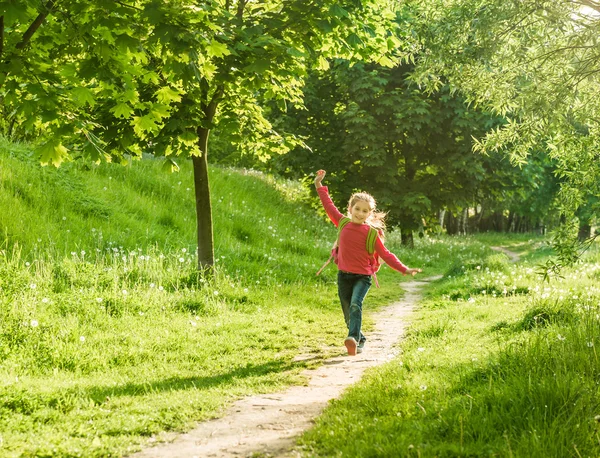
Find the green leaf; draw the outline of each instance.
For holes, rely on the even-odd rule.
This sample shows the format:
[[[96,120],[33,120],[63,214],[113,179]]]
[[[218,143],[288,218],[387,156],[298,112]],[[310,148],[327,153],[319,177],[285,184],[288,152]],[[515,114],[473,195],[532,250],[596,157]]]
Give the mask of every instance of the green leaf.
[[[40,147],[39,150],[41,157],[40,161],[43,166],[46,166],[50,164],[56,166],[54,167],[59,167],[63,161],[67,158],[69,154],[69,150],[65,147],[62,144],[58,139],[54,139],[47,142]]]
[[[177,102],[181,101],[181,94],[180,92],[169,87],[165,86],[156,91],[156,96],[159,102],[164,104],[168,104],[171,102]]]
[[[319,56],[317,60],[317,69],[320,70],[328,70],[330,67],[328,60],[321,56]]]
[[[162,169],[167,172],[173,173],[175,172],[179,172],[180,168],[176,162],[172,159],[170,158],[166,158],[162,166]]]
[[[379,65],[389,68],[394,68],[397,64],[393,60],[386,56],[382,56],[379,61]]]
[[[92,107],[95,105],[95,101],[93,93],[91,90],[85,87],[77,87],[71,90],[72,99],[74,103],[81,107],[85,106],[86,104]]]
[[[160,104],[153,104],[150,112],[149,115],[152,115],[157,121],[161,121],[164,118],[169,116],[170,112],[169,106],[168,105]]]
[[[121,102],[109,110],[116,116],[114,117],[126,119],[130,117],[133,112],[133,110],[131,106],[126,103]]]
[[[156,118],[152,114],[148,114],[140,117],[138,116],[134,117],[132,123],[134,130],[142,139],[146,138],[146,133],[154,131],[158,129],[156,122]]]
[[[305,57],[306,54],[300,50],[296,48],[292,47],[288,47],[286,50],[287,54],[288,54],[294,57]]]
[[[330,11],[333,15],[339,18],[345,18],[349,17],[349,13],[343,8],[336,4],[335,4],[331,6]]]
[[[256,73],[261,74],[267,71],[270,67],[270,61],[269,61],[265,59],[259,59],[245,67],[245,71],[253,73]]]
[[[231,54],[227,46],[226,45],[215,40],[212,40],[210,44],[206,49],[208,55],[212,57],[222,57]]]
[[[364,44],[360,37],[357,34],[354,33],[350,34],[346,40],[347,44],[352,48],[358,48],[363,46]]]
[[[198,137],[195,133],[190,131],[187,131],[177,137],[179,141],[187,146],[193,146],[197,144],[198,138]]]

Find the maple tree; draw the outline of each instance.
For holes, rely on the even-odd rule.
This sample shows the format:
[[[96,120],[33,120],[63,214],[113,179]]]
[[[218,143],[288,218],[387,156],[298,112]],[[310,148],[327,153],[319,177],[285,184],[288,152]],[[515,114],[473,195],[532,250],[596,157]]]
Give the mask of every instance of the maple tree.
[[[74,0],[14,0],[0,3],[0,108],[7,130],[22,132],[37,140],[37,149],[42,163],[58,166],[64,161],[82,157],[97,161],[127,161],[147,153],[163,157],[168,168],[177,169],[176,158],[190,158],[193,162],[198,235],[198,269],[210,269],[214,263],[213,232],[207,159],[210,132],[215,126],[233,142],[257,154],[265,156],[286,151],[299,140],[278,134],[265,116],[260,101],[270,100],[280,104],[300,104],[303,80],[309,67],[326,68],[330,58],[341,57],[353,60],[373,59],[384,65],[394,65],[387,53],[399,45],[398,39],[389,31],[394,14],[383,0],[301,1],[216,0],[203,2],[180,0],[86,1]]]

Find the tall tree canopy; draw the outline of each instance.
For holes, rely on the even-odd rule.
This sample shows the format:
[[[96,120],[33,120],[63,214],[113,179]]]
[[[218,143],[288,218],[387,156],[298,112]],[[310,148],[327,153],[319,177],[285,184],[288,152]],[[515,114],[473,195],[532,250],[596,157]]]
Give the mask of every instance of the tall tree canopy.
[[[310,172],[306,167],[324,167],[332,171],[331,180],[335,184],[334,197],[341,199],[357,189],[366,190],[376,195],[382,208],[389,211],[390,223],[401,226],[404,242],[412,245],[412,232],[421,228],[423,219],[443,208],[457,209],[471,205],[485,176],[484,163],[487,158],[472,153],[472,137],[481,135],[497,121],[487,114],[468,108],[462,98],[449,94],[447,88],[429,96],[408,79],[414,66],[408,63],[389,68],[374,64],[361,63],[352,65],[345,61],[337,61],[328,72],[313,75],[306,89],[306,111],[291,112],[287,121],[290,128],[299,135],[306,138],[311,150],[298,151],[278,161],[284,170]]]
[[[531,151],[545,149],[554,162],[561,184],[558,204],[566,224],[556,237],[559,247],[572,248],[577,232],[576,210],[586,201],[586,194],[591,192],[597,195],[600,175],[600,53],[600,2],[593,0],[435,0],[428,2],[412,2],[419,18],[422,51],[419,55],[414,81],[432,89],[448,81],[454,89],[460,90],[470,101],[505,116],[509,122],[488,134],[478,147],[488,151],[509,147],[515,163],[524,163]],[[559,249],[568,263],[574,259],[572,249]]]
[[[280,137],[265,118],[259,100],[299,104],[303,79],[310,65],[326,67],[328,58],[373,59],[392,65],[386,53],[399,46],[399,41],[389,30],[394,15],[385,0],[293,1],[212,0],[204,2],[182,0],[82,1],[78,0],[15,0],[0,3],[0,109],[9,129],[39,136],[42,163],[58,165],[64,160],[86,155],[95,160],[122,160],[127,155],[138,157],[144,152],[167,158],[167,166],[176,167],[173,156],[193,157],[198,226],[199,269],[213,265],[212,223],[207,165],[209,131],[217,125],[235,141],[260,154],[286,150],[295,140]]]

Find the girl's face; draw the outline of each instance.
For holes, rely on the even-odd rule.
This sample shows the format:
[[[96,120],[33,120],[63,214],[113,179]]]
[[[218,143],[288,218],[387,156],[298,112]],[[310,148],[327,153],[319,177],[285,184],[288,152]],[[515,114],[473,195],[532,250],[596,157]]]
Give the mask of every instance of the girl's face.
[[[350,213],[352,222],[358,224],[362,224],[366,223],[367,218],[369,217],[372,211],[368,202],[361,200],[357,200],[352,207],[349,208]]]

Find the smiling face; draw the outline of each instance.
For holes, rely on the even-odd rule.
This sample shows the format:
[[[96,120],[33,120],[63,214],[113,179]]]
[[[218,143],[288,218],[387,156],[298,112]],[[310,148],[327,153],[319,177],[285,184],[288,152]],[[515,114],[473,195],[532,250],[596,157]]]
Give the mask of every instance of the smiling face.
[[[349,212],[351,216],[351,222],[358,224],[365,224],[372,211],[371,207],[369,203],[363,200],[356,200],[353,205],[349,207]]]

